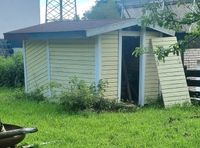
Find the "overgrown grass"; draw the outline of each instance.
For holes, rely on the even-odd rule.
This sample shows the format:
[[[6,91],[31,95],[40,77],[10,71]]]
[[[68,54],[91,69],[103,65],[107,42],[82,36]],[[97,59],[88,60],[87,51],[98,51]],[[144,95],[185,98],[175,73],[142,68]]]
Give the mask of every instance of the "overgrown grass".
[[[41,145],[40,147],[54,148],[58,147],[60,148],[75,147],[103,147],[101,148],[109,147],[113,148],[118,147],[122,148],[142,147],[178,147],[182,148],[187,147],[199,147],[200,143],[199,139],[200,135],[200,107],[176,107],[169,109],[165,109],[157,107],[148,107],[140,109],[134,113],[103,113],[99,114],[93,113],[83,113],[72,115],[61,112],[58,105],[46,103],[38,103],[33,101],[23,100],[15,100],[12,96],[13,89],[4,89],[0,88],[0,118],[5,122],[20,125],[26,127],[38,127],[39,131],[34,134],[28,135],[26,139],[23,143],[33,144],[37,144]],[[42,143],[47,143],[42,146]]]

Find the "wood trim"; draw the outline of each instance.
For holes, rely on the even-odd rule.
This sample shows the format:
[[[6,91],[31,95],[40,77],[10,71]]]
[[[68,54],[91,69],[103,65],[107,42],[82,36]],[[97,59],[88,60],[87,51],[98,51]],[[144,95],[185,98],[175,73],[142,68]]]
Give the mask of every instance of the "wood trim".
[[[139,99],[139,104],[140,106],[144,106],[145,100],[145,68],[146,60],[146,56],[147,55],[144,54],[140,55],[139,71],[139,97],[138,101]],[[140,41],[140,46],[141,48],[145,48],[146,32],[146,28],[142,28],[141,32]]]
[[[121,28],[125,28],[136,25],[142,26],[140,20],[136,19],[130,19],[126,20],[115,23],[100,27],[92,29],[90,29],[86,30],[86,37],[89,37],[105,33],[113,31],[123,29]],[[149,25],[148,28],[150,28],[156,31],[161,32],[168,35],[173,36],[175,36],[175,31],[163,28],[156,25],[157,26],[151,25]]]
[[[95,46],[95,70],[96,74],[95,75],[95,80],[97,86],[98,84],[98,83],[101,78],[101,73],[102,59],[102,54],[101,39],[101,35],[99,35],[96,37]]]
[[[138,31],[121,31],[122,36],[130,36],[131,38],[131,36],[135,37],[139,37],[140,36],[140,32]]]
[[[122,32],[120,29],[118,32],[118,41],[119,39],[118,46],[118,54],[119,58],[118,56],[118,63],[119,61],[118,66],[118,100],[120,103],[121,99],[121,83],[122,69]]]
[[[134,19],[129,19],[127,20],[126,20],[115,23],[110,24],[105,26],[92,29],[87,30],[86,32],[86,36],[89,37],[94,36],[96,35],[105,33],[117,30],[124,28],[125,28],[139,24],[138,20]]]
[[[47,52],[47,61],[48,75],[48,79],[49,91],[48,89],[49,97],[53,96],[52,95],[51,88],[51,65],[50,58],[50,54],[49,41],[47,40],[46,48]]]
[[[24,69],[24,75],[25,89],[26,94],[28,91],[28,86],[27,79],[28,81],[27,76],[27,71],[26,58],[26,42],[27,41],[23,40],[23,55]]]

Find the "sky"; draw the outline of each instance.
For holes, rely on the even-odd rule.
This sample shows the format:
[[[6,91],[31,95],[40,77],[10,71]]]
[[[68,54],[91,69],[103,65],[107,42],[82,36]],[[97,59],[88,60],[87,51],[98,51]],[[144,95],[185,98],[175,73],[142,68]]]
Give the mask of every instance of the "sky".
[[[77,0],[77,12],[80,17],[82,17],[84,12],[87,10],[88,10],[94,5],[96,0]],[[46,3],[46,0],[40,0],[40,5],[41,9],[40,12],[41,18],[40,16],[41,23],[44,23],[45,21],[45,13],[46,5],[45,7]]]

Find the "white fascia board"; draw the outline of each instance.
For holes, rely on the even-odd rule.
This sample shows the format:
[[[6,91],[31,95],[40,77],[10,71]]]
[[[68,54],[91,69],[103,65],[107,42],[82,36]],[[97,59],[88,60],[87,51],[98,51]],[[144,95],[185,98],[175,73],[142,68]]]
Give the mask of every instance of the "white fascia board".
[[[97,86],[99,82],[99,80],[101,80],[101,73],[102,59],[102,54],[101,39],[101,35],[99,35],[96,37],[95,46],[95,82]]]
[[[28,91],[28,83],[27,80],[28,82],[27,75],[27,70],[26,57],[26,42],[27,41],[23,40],[23,55],[24,69],[24,75],[25,89],[26,94]]]
[[[87,30],[86,32],[86,36],[89,37],[105,33],[110,32],[117,30],[119,30],[123,28],[125,28],[139,24],[138,20],[134,19],[130,19],[128,20],[122,21],[117,23],[111,24],[105,26],[92,29]]]
[[[50,55],[49,41],[47,39],[46,45],[47,57],[47,61],[48,75],[48,85],[49,87],[48,94],[50,98],[52,96],[51,87],[51,68]]]
[[[140,54],[139,69],[139,104],[140,106],[144,106],[145,100],[145,70],[146,58],[146,54],[142,54],[141,56]],[[141,48],[145,48],[146,36],[146,28],[144,28],[146,27],[142,28],[141,32],[140,41],[140,46]]]
[[[140,20],[136,19],[130,19],[128,20],[124,20],[124,21],[122,20],[121,22],[115,23],[100,27],[87,30],[86,31],[86,36],[89,37],[105,33],[110,32],[117,30],[118,30],[129,27],[136,25],[141,26],[141,24]],[[147,28],[150,28],[156,31],[161,32],[168,35],[173,36],[175,36],[175,31],[167,29],[160,27],[157,25],[153,26],[155,25],[149,25],[151,26],[147,26]]]
[[[124,36],[132,37],[136,37],[140,36],[140,31],[121,31],[121,35]]]
[[[122,32],[123,31],[119,30],[118,35],[118,57],[119,55],[118,59],[118,63],[119,61],[118,66],[118,102],[122,101],[121,100],[121,84],[122,78],[121,80],[122,72]]]

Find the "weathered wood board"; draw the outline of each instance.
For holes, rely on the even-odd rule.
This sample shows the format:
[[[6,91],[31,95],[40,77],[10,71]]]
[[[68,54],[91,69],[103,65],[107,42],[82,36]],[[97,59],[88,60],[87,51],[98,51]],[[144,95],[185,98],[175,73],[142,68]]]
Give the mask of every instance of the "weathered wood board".
[[[155,56],[156,63],[160,82],[164,105],[167,107],[167,106],[171,106],[177,104],[190,103],[190,100],[189,93],[184,72],[181,56],[173,55],[172,53],[167,57],[166,56],[165,61],[159,61],[156,55]],[[172,45],[176,43],[177,43],[177,41],[176,37],[165,37],[161,38],[155,38],[151,40],[153,50],[155,50],[159,47],[169,48]]]

